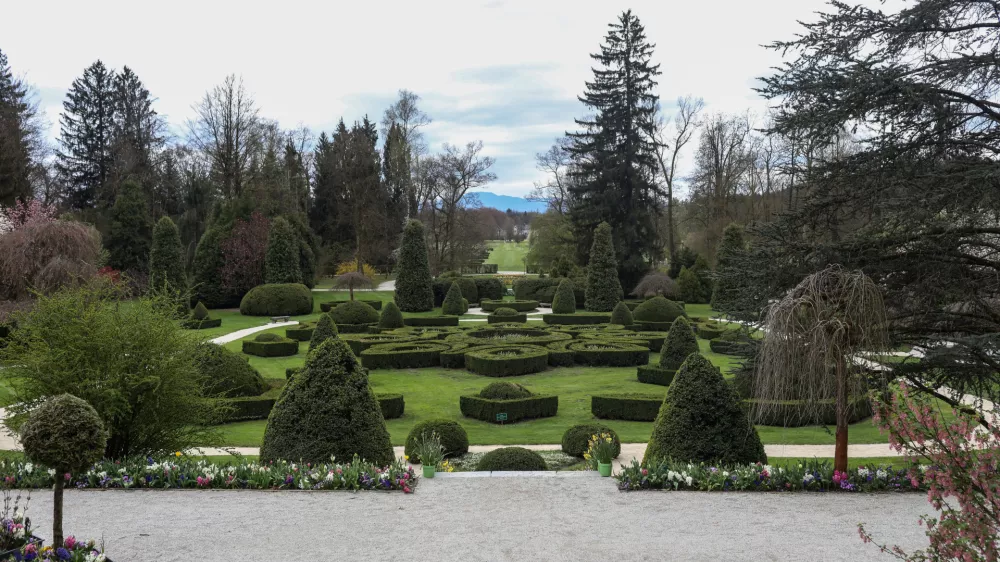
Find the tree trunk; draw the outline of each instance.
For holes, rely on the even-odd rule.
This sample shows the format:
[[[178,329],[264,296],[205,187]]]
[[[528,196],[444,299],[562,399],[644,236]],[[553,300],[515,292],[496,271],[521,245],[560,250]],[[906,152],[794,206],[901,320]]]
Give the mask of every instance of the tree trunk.
[[[845,359],[842,355],[837,358],[836,373],[836,440],[834,466],[835,470],[846,473],[848,466],[848,412],[847,381]]]
[[[63,514],[63,499],[64,477],[62,473],[57,472],[54,477],[53,515],[53,548],[57,549],[63,547],[63,530],[62,526]]]

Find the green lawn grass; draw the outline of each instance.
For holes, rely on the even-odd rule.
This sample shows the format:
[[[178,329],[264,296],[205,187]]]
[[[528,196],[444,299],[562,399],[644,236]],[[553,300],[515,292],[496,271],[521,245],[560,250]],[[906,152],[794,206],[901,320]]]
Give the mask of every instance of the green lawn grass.
[[[489,241],[488,244],[491,249],[490,255],[484,263],[489,264],[498,264],[498,271],[514,271],[523,272],[525,268],[524,259],[528,250],[528,245],[527,240],[519,243],[499,241]]]

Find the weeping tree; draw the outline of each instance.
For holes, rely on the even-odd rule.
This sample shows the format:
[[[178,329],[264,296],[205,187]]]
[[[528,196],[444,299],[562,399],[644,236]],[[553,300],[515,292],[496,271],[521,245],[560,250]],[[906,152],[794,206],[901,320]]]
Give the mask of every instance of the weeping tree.
[[[374,284],[371,278],[359,272],[349,272],[344,274],[336,276],[333,283],[334,288],[342,290],[347,288],[350,293],[350,300],[354,301],[354,289],[372,289]]]
[[[751,387],[753,398],[753,414],[755,418],[776,414],[782,400],[794,399],[806,402],[819,424],[820,402],[834,399],[836,410],[835,470],[847,471],[848,420],[850,413],[850,397],[865,391],[872,364],[866,357],[888,350],[887,316],[880,291],[871,279],[859,271],[847,271],[836,264],[806,277],[767,311],[765,336],[756,359],[756,371]]]

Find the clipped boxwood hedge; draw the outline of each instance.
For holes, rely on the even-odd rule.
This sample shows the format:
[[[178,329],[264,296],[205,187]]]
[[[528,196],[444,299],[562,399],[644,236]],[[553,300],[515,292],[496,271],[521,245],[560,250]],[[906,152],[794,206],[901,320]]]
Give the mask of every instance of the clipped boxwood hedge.
[[[277,334],[271,333],[265,333],[259,335],[252,340],[244,340],[242,343],[242,351],[246,354],[262,357],[277,357],[292,356],[298,354],[299,341],[283,337]]]
[[[542,319],[544,323],[552,325],[579,325],[606,324],[610,322],[610,313],[596,312],[580,312],[572,314],[543,314]]]
[[[732,355],[745,355],[749,350],[751,345],[747,342],[737,341],[728,341],[718,338],[710,340],[709,344],[711,351],[721,354]]]
[[[413,326],[409,327],[399,328],[388,332],[394,334],[403,335],[420,336],[427,339],[436,339],[443,340],[449,335],[456,333],[462,332],[465,328],[450,326]]]
[[[460,410],[464,416],[496,424],[509,423],[514,423],[522,420],[556,416],[558,409],[558,396],[536,395],[525,398],[505,400],[499,400],[484,398],[477,395],[466,395],[460,397]],[[506,420],[497,420],[497,414],[506,414]]]
[[[381,310],[383,306],[383,301],[376,299],[355,299],[355,302],[359,302],[367,304],[377,311]],[[320,303],[320,308],[322,312],[329,312],[332,308],[345,301],[334,300],[336,301],[331,301]]]
[[[600,366],[635,366],[648,364],[649,352],[648,347],[627,343],[621,343],[598,340],[573,341],[566,348],[574,352],[574,359],[577,364]]]
[[[515,300],[511,301],[493,300],[484,300],[480,303],[483,311],[486,312],[491,312],[501,307],[513,309],[518,312],[528,312],[536,309],[539,305],[538,301],[534,300]]]
[[[425,341],[426,338],[422,338],[418,336],[408,336],[385,333],[373,334],[360,334],[354,333],[339,336],[342,340],[346,341],[354,353],[359,356],[364,351],[375,345],[394,343],[405,343],[421,341]]]
[[[511,327],[495,325],[488,327],[484,327],[450,335],[445,338],[446,341],[496,345],[538,345],[542,346],[559,341],[571,340],[572,336],[568,334],[527,327],[519,325]]]
[[[313,298],[311,290],[305,285],[297,283],[283,283],[259,285],[250,290],[242,299],[239,307],[241,315],[250,316],[294,316],[311,314],[313,310]]]
[[[464,365],[467,370],[477,374],[493,377],[518,376],[543,371],[548,367],[548,351],[542,347],[528,345],[518,346],[512,345],[496,347],[481,347],[473,348],[465,353]]]
[[[767,401],[770,406],[765,412],[756,411],[755,406],[763,402],[750,399],[744,401],[751,410],[754,423],[760,425],[791,427],[798,427],[818,424],[836,426],[836,406],[834,399],[817,401],[810,404],[803,400]],[[873,412],[871,404],[867,397],[855,397],[850,401],[848,423],[852,424],[871,417]]]
[[[313,322],[305,322],[296,325],[290,326],[285,330],[285,335],[287,338],[299,341],[310,341],[317,323]]]
[[[613,458],[617,458],[620,455],[621,445],[620,439],[615,431],[606,425],[599,423],[586,423],[572,426],[566,430],[561,441],[561,450],[568,455],[582,458],[587,451],[589,442],[592,436],[604,433],[609,433],[612,437],[614,448],[614,453]]]
[[[402,394],[386,393],[375,393],[375,397],[378,402],[384,419],[395,419],[403,416],[405,408],[405,402]]]
[[[657,351],[661,348],[667,334],[663,332],[640,332],[622,331],[620,332],[593,332],[580,334],[577,339],[587,340],[612,341],[622,343],[630,343],[634,345],[646,346],[651,351]]]
[[[546,462],[537,452],[521,447],[503,447],[486,453],[477,463],[476,470],[492,472],[497,471],[544,471],[548,469]]]
[[[486,277],[473,277],[475,283],[480,301],[487,300],[501,300],[506,292],[506,288],[504,283],[501,279]]]
[[[222,417],[217,422],[221,424],[241,421],[260,420],[266,420],[268,417],[274,405],[276,398],[255,397],[242,397],[238,398],[220,399],[219,402],[223,407]]]
[[[491,314],[487,316],[487,320],[488,324],[507,323],[527,323],[527,313],[516,313],[511,315],[502,315]]]
[[[441,315],[443,316],[410,317],[404,318],[404,322],[406,326],[459,326],[459,317],[457,316]]]
[[[183,320],[181,325],[185,329],[199,330],[218,327],[222,325],[222,318],[211,319],[211,318],[200,320],[193,318]]]
[[[726,331],[726,327],[721,324],[714,322],[708,322],[697,325],[697,336],[702,339],[711,340],[718,338]]]
[[[454,457],[466,454],[469,449],[469,442],[467,432],[457,421],[445,419],[432,419],[416,423],[409,433],[405,442],[404,451],[410,463],[420,463],[420,458],[415,451],[417,441],[424,434],[437,433],[444,449],[444,457]]]
[[[372,333],[373,330],[377,330],[377,323],[352,324],[344,323],[338,323],[336,324],[339,334],[365,334]]]
[[[547,345],[549,365],[555,367],[566,367],[574,365],[575,361],[575,352],[566,348],[573,340],[552,343]]]
[[[471,349],[485,346],[479,344],[463,342],[443,342],[451,348],[440,353],[440,366],[444,368],[461,369],[465,368],[465,353]]]
[[[402,369],[438,366],[440,362],[439,354],[450,349],[448,345],[440,342],[431,342],[417,341],[415,342],[379,344],[371,347],[361,352],[360,357],[361,365],[369,369]]]
[[[601,419],[608,419],[638,421],[654,421],[664,400],[663,396],[649,394],[629,393],[609,393],[605,394],[593,395],[591,399],[591,411],[594,416]]]
[[[649,384],[654,384],[664,386],[669,386],[676,374],[676,370],[668,369],[664,369],[654,365],[639,365],[637,373],[638,382]]]

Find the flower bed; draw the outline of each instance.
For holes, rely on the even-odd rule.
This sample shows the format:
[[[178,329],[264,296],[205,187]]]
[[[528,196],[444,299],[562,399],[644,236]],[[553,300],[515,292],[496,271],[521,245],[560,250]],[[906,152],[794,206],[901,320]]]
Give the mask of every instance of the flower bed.
[[[392,343],[375,345],[362,352],[359,357],[363,366],[370,369],[402,369],[438,366],[440,362],[439,354],[443,351],[448,351],[450,346],[442,342],[423,342]]]
[[[777,467],[759,463],[747,465],[725,466],[714,466],[702,463],[695,464],[658,460],[644,465],[633,459],[630,466],[623,466],[621,471],[615,475],[619,489],[624,491],[643,490],[738,491],[837,491],[860,492],[887,491],[917,491],[923,489],[918,480],[910,476],[907,468],[896,469],[891,466],[860,467],[845,473],[834,471],[832,465],[825,461],[809,461]]]
[[[638,421],[654,421],[665,397],[649,394],[627,393],[610,393],[591,396],[591,407],[592,413],[596,418]]]
[[[539,305],[538,301],[534,300],[515,300],[511,301],[489,300],[481,300],[481,307],[484,312],[491,312],[499,308],[510,308],[518,312],[528,312],[536,309]]]
[[[567,349],[574,352],[574,359],[576,363],[595,366],[635,366],[647,364],[649,359],[649,351],[648,347],[626,343],[620,343],[598,340],[577,341],[567,345]]]
[[[516,345],[495,347],[476,347],[465,353],[464,365],[467,370],[477,374],[493,377],[518,376],[543,371],[548,367],[548,352],[545,348],[529,345],[517,346]]]

